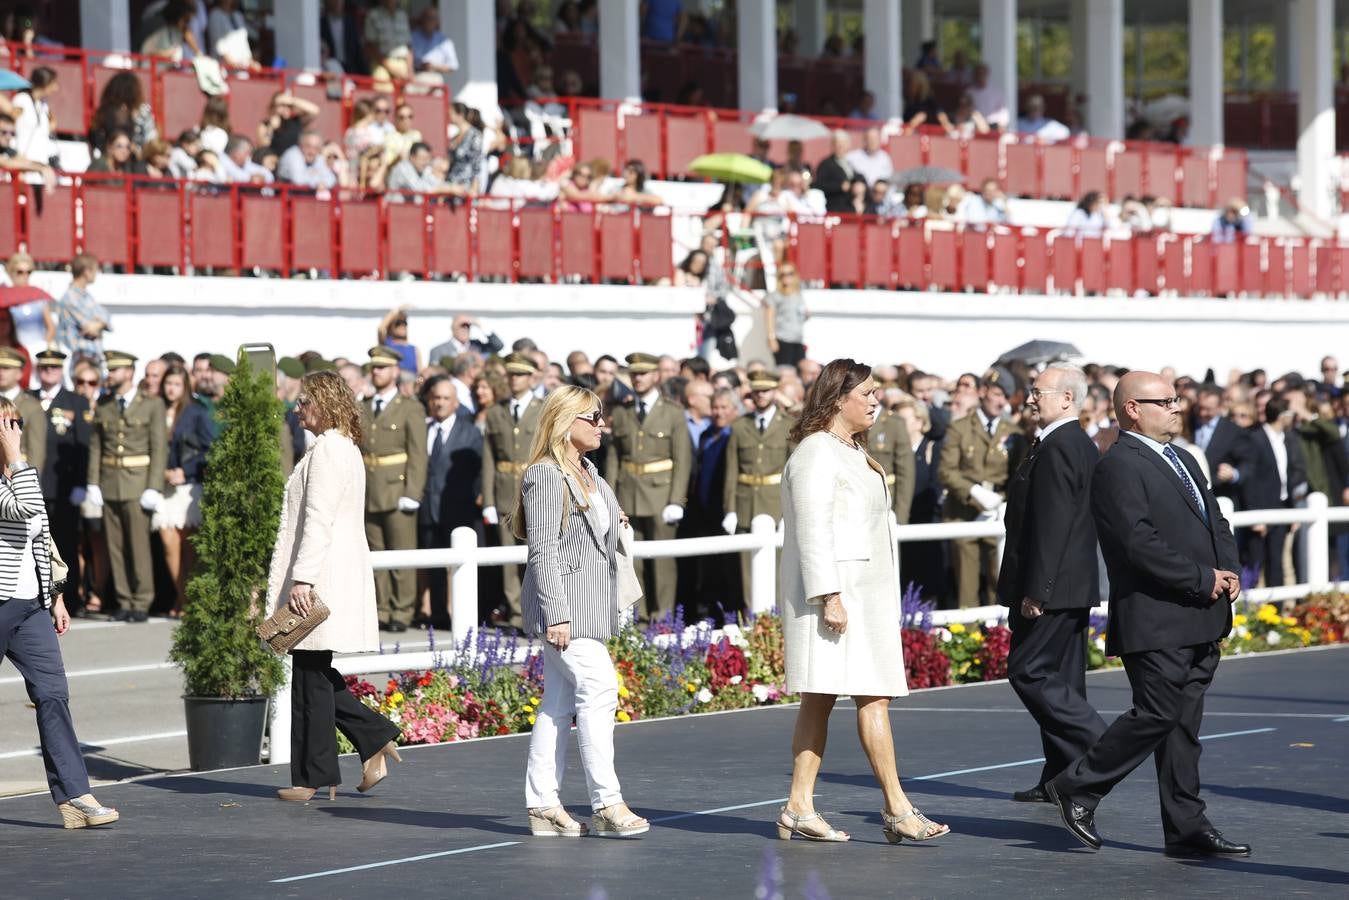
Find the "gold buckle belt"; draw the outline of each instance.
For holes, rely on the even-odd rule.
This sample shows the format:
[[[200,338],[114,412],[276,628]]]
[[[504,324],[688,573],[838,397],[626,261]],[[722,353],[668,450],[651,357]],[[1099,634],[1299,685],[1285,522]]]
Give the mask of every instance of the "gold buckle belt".
[[[738,483],[744,485],[759,487],[777,485],[781,483],[782,472],[763,475],[756,475],[744,473],[738,475]]]
[[[896,475],[892,473],[885,475],[885,485],[892,487],[896,484]]]
[[[623,467],[629,473],[635,475],[640,475],[671,471],[674,466],[673,460],[668,458],[647,463],[624,462]]]
[[[407,464],[410,456],[405,452],[380,456],[372,454],[363,454],[364,463],[367,468],[385,467]]]
[[[496,464],[496,472],[520,475],[527,471],[528,465],[524,463],[519,463],[508,461],[498,461]]]
[[[149,467],[151,460],[150,455],[136,455],[119,457],[111,456],[103,456],[101,462],[102,466],[110,468],[121,468],[125,469]]]

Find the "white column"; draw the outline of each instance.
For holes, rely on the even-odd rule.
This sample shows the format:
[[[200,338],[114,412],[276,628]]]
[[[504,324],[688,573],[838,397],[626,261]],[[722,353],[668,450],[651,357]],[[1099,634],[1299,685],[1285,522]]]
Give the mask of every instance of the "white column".
[[[1088,53],[1086,91],[1088,100],[1087,129],[1092,138],[1122,139],[1124,132],[1123,28],[1124,0],[1090,0],[1085,9],[1087,41],[1084,50]]]
[[[91,50],[102,50],[122,52],[132,52],[131,39],[129,0],[80,0],[81,45]],[[63,85],[63,89],[71,90],[74,86]]]
[[[1271,4],[1269,10],[1273,22],[1275,41],[1275,89],[1281,91],[1297,91],[1299,84],[1300,34],[1296,23],[1298,0],[1284,0],[1284,2]]]
[[[1223,0],[1189,0],[1189,76],[1191,112],[1190,121],[1192,143],[1196,146],[1210,146],[1224,144],[1223,121],[1224,104],[1223,53]]]
[[[459,67],[448,79],[455,97],[465,90],[473,101],[495,106],[497,102],[494,5],[492,0],[438,0],[442,30],[454,44]]]
[[[1014,129],[1018,116],[1017,20],[1017,0],[980,0],[980,23],[982,59],[990,68],[990,82],[1002,91],[1008,109],[1010,126]]]
[[[825,39],[828,35],[826,18],[827,6],[826,0],[794,0],[793,11],[793,24],[799,40],[799,51],[801,56],[815,57],[820,54]]]
[[[1331,165],[1335,152],[1334,61],[1333,52],[1334,0],[1296,0],[1295,29],[1299,53],[1298,82],[1298,115],[1299,135],[1297,145],[1298,172],[1300,184],[1298,201],[1302,210],[1325,219],[1330,219],[1332,182]]]
[[[912,67],[918,59],[921,45],[924,41],[936,38],[935,27],[934,0],[895,0],[902,6],[902,22],[900,28],[903,51],[901,66]],[[868,31],[867,38],[869,44],[871,36]]]
[[[274,5],[275,49],[276,55],[285,59],[287,68],[311,69],[316,71],[321,65],[320,37],[319,32],[320,0],[288,0]]]
[[[876,104],[873,115],[876,119],[886,120],[900,117],[902,113],[902,63],[900,48],[902,44],[902,29],[899,0],[863,0],[863,31],[866,36],[864,64],[865,88],[876,96]]]
[[[757,111],[777,110],[777,78],[776,3],[772,0],[739,0],[737,7],[737,28],[739,107],[746,110]]]
[[[640,102],[641,94],[639,5],[628,0],[598,0],[599,15],[600,95],[604,98]]]

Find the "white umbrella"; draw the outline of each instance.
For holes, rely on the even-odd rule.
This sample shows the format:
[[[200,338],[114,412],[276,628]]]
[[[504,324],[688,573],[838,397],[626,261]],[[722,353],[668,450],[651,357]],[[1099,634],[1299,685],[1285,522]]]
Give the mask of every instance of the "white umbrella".
[[[1190,104],[1187,98],[1173,94],[1168,94],[1146,104],[1144,111],[1145,118],[1156,125],[1169,125],[1178,118],[1189,116],[1190,112]]]
[[[750,130],[753,135],[764,140],[773,140],[804,141],[829,137],[830,133],[828,128],[816,120],[792,114],[784,114],[755,123]]]

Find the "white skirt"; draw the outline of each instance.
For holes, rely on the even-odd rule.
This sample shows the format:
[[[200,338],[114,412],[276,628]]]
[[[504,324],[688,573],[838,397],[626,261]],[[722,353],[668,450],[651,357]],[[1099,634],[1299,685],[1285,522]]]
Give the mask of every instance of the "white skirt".
[[[199,528],[202,523],[201,503],[202,485],[194,482],[175,486],[167,486],[162,503],[152,516],[151,525],[154,530],[169,528],[183,529],[187,528],[194,529]]]

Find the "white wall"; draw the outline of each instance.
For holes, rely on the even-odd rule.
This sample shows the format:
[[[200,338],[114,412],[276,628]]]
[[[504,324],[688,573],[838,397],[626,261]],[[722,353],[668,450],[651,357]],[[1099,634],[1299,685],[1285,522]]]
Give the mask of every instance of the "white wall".
[[[199,351],[230,352],[241,342],[270,341],[283,356],[310,349],[359,359],[375,341],[375,328],[386,309],[405,303],[411,305],[410,337],[424,352],[447,337],[452,316],[460,311],[479,316],[508,343],[527,334],[556,360],[575,349],[618,356],[637,350],[683,356],[693,352],[694,318],[704,305],[701,293],[693,289],[611,286],[499,285],[103,275],[92,290],[111,310],[115,324],[106,345],[150,359],[171,348],[189,357]],[[1004,351],[1035,338],[1074,342],[1086,359],[1144,369],[1170,365],[1199,377],[1210,366],[1222,377],[1231,366],[1316,374],[1320,357],[1327,353],[1349,354],[1349,302],[1313,301],[1088,298],[863,291],[808,291],[807,341],[813,358],[851,356],[876,363],[908,361],[944,375],[983,370]],[[765,355],[753,306],[738,302],[737,336],[746,354]],[[33,280],[58,296],[69,276],[39,272]]]

